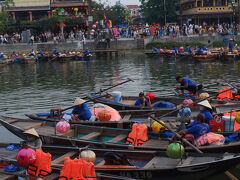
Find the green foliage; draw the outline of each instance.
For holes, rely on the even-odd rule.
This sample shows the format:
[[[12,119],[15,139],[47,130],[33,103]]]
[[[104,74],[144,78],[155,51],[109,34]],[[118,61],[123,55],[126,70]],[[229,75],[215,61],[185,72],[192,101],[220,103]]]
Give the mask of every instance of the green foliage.
[[[183,46],[184,47],[189,46],[194,47],[198,47],[204,44],[200,43],[201,42],[151,42],[147,44],[146,47],[148,49],[152,49],[156,47],[157,48],[168,48],[166,49],[177,47]]]
[[[122,24],[126,24],[130,23],[132,19],[131,18],[130,11],[124,6],[120,4],[117,4],[113,6],[108,6],[104,7],[104,5],[96,2],[93,2],[93,8],[94,10],[92,14],[93,14],[93,18],[95,22],[96,21],[103,20],[104,18],[104,14],[107,18],[107,19],[111,20],[113,25]]]
[[[147,0],[149,1],[141,0],[141,4],[142,12],[147,22],[152,23],[159,23],[163,24],[165,21],[165,13],[167,22],[173,22],[177,21],[176,10],[176,5],[178,2],[178,0]],[[165,1],[165,5],[164,2],[164,1]]]
[[[45,31],[51,30],[49,31],[54,32],[60,31],[59,30],[57,26],[57,23],[62,22],[64,22],[64,18],[62,17],[56,16],[50,17],[50,18],[46,16],[35,22],[34,23],[36,26],[37,28],[38,26],[39,30],[44,32]]]
[[[226,47],[227,46],[227,42],[219,41],[214,41],[212,44],[212,46],[216,48],[221,47]]]
[[[9,15],[8,13],[4,12],[0,12],[0,32],[1,34],[7,32],[8,30],[7,20]]]

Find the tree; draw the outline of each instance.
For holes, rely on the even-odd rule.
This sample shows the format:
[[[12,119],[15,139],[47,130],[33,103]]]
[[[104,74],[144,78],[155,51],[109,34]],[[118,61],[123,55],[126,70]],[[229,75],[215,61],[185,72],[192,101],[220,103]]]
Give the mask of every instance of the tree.
[[[165,20],[165,15],[166,17],[167,22],[172,22],[177,20],[176,13],[176,6],[178,2],[178,0],[152,0],[144,1],[146,0],[141,0],[141,4],[142,12],[147,22],[152,23],[159,23],[164,24]]]
[[[113,25],[124,24],[129,24],[131,21],[132,20],[130,15],[130,11],[124,6],[120,4],[115,4],[117,5],[112,6],[108,12],[108,19],[110,19],[112,21]]]

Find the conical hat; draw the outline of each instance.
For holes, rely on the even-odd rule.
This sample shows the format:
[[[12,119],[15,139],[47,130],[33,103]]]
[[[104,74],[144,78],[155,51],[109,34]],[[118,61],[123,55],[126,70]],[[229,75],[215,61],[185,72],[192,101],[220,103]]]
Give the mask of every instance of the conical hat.
[[[212,107],[208,101],[209,100],[206,100],[202,101],[196,104],[201,105],[208,108],[212,109]]]
[[[74,102],[74,106],[80,105],[86,102],[86,101],[80,98],[76,98]]]
[[[29,129],[23,132],[25,134],[33,135],[34,136],[39,137],[39,136],[35,129],[34,128],[30,128],[32,129]]]

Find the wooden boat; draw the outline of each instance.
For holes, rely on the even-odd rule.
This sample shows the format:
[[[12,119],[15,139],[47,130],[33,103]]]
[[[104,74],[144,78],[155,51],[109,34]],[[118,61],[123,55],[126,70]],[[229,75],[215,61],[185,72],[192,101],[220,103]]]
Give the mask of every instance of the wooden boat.
[[[114,109],[121,110],[129,110],[129,113],[132,112],[131,115],[134,116],[134,113],[140,113],[140,109],[141,110],[143,114],[147,114],[146,110],[154,112],[156,116],[160,116],[170,112],[174,110],[176,108],[157,108],[143,107],[135,106],[134,104],[136,100],[139,97],[133,96],[122,96],[120,102],[118,103],[103,97],[97,98],[95,98],[100,96],[93,94],[92,94],[88,96],[89,99],[96,103],[100,103],[105,104],[114,108]],[[229,112],[224,110],[224,108],[229,109],[228,105],[231,105],[231,108],[236,109],[240,109],[240,101],[229,101],[225,100],[209,99],[209,101],[211,104],[215,112],[215,108],[217,107],[221,109],[221,112]],[[152,102],[152,104],[156,103],[160,101],[165,101],[170,102],[176,105],[178,105],[182,103],[185,98],[184,97],[168,96],[170,97],[162,96],[156,96]],[[173,112],[174,113],[169,114],[169,116],[177,116],[177,111]],[[198,107],[194,107],[193,110],[198,110]],[[192,99],[196,101],[200,100],[201,99],[196,98],[198,99]],[[139,110],[139,112],[138,112],[134,110]]]
[[[223,59],[226,60],[235,60],[239,58],[239,54],[230,53],[227,53],[223,54]]]
[[[20,138],[25,139],[24,131],[31,128],[35,128],[42,140],[44,144],[49,144],[71,146],[85,146],[89,144],[96,147],[129,149],[144,150],[160,150],[165,151],[169,143],[167,140],[163,140],[150,138],[147,142],[140,146],[135,146],[127,144],[125,140],[131,130],[129,129],[110,128],[93,126],[79,125],[74,126],[70,131],[64,134],[57,134],[55,131],[55,123],[39,122],[28,120],[13,118],[6,118],[0,117],[0,124],[2,125],[11,132]],[[200,150],[204,152],[239,152],[240,145],[240,141],[236,141],[238,142],[233,142],[219,146],[218,145],[204,146],[199,147]],[[194,151],[190,147],[186,147],[186,151]]]
[[[228,153],[222,154],[218,153],[210,154],[201,154],[191,153],[185,154],[182,158],[174,159],[167,157],[164,152],[152,151],[143,151],[123,150],[95,149],[91,148],[91,150],[95,152],[96,156],[95,168],[96,174],[100,179],[108,176],[108,179],[122,179],[126,180],[141,179],[159,179],[159,177],[164,180],[172,180],[177,179],[181,180],[192,179],[200,180],[225,171],[236,165],[240,162],[240,154]],[[52,165],[53,173],[45,178],[47,179],[57,179],[65,157],[78,158],[80,153],[78,148],[62,146],[49,146],[47,145],[42,147],[43,151],[48,152],[52,154]],[[17,164],[15,157],[18,150],[9,151],[5,150],[6,144],[0,144],[0,152],[1,150],[0,158],[2,162]],[[118,163],[118,165],[111,163],[109,159],[113,160]],[[117,159],[120,155],[125,156],[125,158]],[[0,171],[3,175],[5,171]]]
[[[193,56],[193,59],[199,61],[199,62],[208,61],[216,60],[219,56],[219,54],[215,53],[214,54],[210,54],[196,55]]]

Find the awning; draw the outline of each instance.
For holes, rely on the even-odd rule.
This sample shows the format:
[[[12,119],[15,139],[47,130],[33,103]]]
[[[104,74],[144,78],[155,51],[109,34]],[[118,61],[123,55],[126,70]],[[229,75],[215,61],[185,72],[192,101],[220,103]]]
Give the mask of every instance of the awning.
[[[37,11],[50,10],[50,6],[28,6],[26,7],[12,7],[6,8],[6,11],[10,12],[15,11]]]
[[[54,8],[69,7],[74,7],[87,6],[90,4],[86,3],[68,3],[64,2],[66,3],[62,3],[58,2],[60,3],[54,3],[50,5],[50,6]]]

